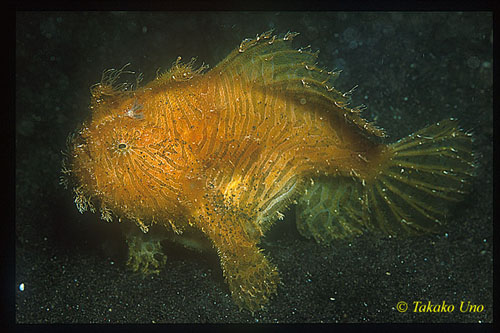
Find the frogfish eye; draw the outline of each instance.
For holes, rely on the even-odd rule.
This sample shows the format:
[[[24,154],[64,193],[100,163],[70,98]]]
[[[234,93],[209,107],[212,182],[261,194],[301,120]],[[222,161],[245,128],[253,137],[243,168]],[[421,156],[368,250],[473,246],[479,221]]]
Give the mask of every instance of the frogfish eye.
[[[122,143],[118,144],[118,146],[119,149],[123,149],[127,148],[127,144],[125,143]]]

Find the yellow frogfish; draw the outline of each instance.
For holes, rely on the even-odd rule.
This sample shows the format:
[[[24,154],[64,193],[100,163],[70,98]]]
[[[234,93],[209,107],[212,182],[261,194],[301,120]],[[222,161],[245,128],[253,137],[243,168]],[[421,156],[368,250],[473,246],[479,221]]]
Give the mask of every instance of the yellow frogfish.
[[[71,184],[78,211],[99,211],[103,220],[133,221],[127,236],[130,266],[145,273],[158,272],[165,260],[160,241],[170,239],[192,248],[215,250],[218,255],[224,276],[235,303],[253,313],[265,307],[281,282],[277,268],[258,245],[264,235],[292,204],[297,205],[296,224],[301,234],[322,244],[357,235],[366,230],[379,230],[388,235],[412,234],[438,230],[449,215],[451,203],[462,200],[474,173],[474,155],[471,148],[472,135],[461,130],[454,118],[442,120],[392,144],[383,143],[384,131],[361,117],[361,107],[349,108],[351,91],[343,93],[335,89],[334,83],[340,71],[327,71],[316,64],[318,53],[290,47],[296,33],[288,33],[279,38],[270,31],[244,41],[212,70],[204,66],[194,69],[192,61],[186,64],[177,60],[170,70],[158,74],[153,81],[143,86],[117,82],[126,69],[104,71],[101,82],[91,87],[90,118],[68,138],[68,148],[63,161],[63,185]]]

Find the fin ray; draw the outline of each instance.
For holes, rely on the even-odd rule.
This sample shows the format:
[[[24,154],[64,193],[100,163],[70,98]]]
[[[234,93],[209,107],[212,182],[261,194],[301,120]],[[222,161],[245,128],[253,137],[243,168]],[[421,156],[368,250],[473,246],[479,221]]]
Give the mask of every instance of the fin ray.
[[[343,93],[334,88],[335,81],[341,71],[334,72],[319,68],[316,64],[318,54],[302,49],[296,50],[291,48],[291,41],[297,33],[288,33],[282,38],[276,38],[270,31],[262,34],[253,39],[247,39],[218,65],[211,72],[244,80],[267,89],[274,89],[290,96],[299,104],[308,103],[322,109],[331,116],[346,120],[356,126],[361,132],[376,136],[385,137],[384,131],[361,117],[357,108],[349,108],[351,91]]]
[[[372,178],[365,181],[345,177],[342,181],[322,180],[315,183],[312,192],[321,191],[330,195],[330,199],[317,199],[308,192],[299,203],[297,218],[298,229],[305,237],[314,238],[322,244],[337,238],[346,238],[361,232],[365,229],[376,229],[392,235],[410,234],[437,231],[446,220],[451,209],[450,203],[461,201],[470,188],[470,177],[474,174],[475,158],[471,148],[472,137],[458,129],[455,119],[448,119],[430,126],[395,143],[388,146],[389,153],[387,160],[380,165],[381,170]],[[308,228],[319,223],[328,223],[333,226],[343,222],[343,229],[334,229],[337,233],[327,237],[318,234],[319,227]],[[329,212],[329,218],[317,219],[315,214],[320,208]],[[357,232],[347,232],[347,225],[355,226]],[[342,206],[335,198],[343,196]],[[349,190],[350,196],[341,195]],[[359,214],[352,214],[352,210],[358,210]]]

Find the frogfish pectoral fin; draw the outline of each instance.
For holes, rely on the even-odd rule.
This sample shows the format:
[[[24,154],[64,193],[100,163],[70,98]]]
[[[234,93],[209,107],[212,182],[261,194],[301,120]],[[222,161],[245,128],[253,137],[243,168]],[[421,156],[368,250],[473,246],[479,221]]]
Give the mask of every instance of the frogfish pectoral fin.
[[[240,213],[237,207],[226,206],[222,209],[220,205],[207,205],[204,210],[203,223],[203,231],[211,240],[220,258],[224,276],[236,304],[242,309],[247,309],[253,313],[261,309],[268,303],[271,296],[276,293],[277,286],[280,281],[277,269],[264,255],[257,245],[259,237],[255,236],[253,232],[248,232],[245,226],[249,225],[249,215]]]
[[[262,309],[268,302],[270,297],[276,293],[277,285],[280,281],[277,269],[264,255],[255,244],[240,244],[235,248],[230,249],[226,248],[220,251],[221,263],[225,278],[229,286],[233,299],[240,308],[244,308],[252,312]]]

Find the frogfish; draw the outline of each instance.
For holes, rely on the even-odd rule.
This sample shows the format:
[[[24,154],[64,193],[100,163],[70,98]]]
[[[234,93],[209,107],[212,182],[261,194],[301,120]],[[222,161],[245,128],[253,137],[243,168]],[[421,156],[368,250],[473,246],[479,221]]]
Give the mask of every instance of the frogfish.
[[[156,78],[145,85],[139,85],[140,77],[133,83],[119,83],[125,68],[104,71],[100,82],[91,87],[90,117],[68,137],[62,165],[62,184],[72,189],[75,204],[80,212],[99,212],[102,220],[124,222],[129,253],[128,264],[133,270],[145,273],[158,273],[167,258],[160,243],[166,239],[194,249],[213,251],[218,255],[225,281],[237,306],[253,313],[266,307],[282,282],[277,267],[260,246],[263,237],[290,206],[296,209],[296,226],[300,234],[324,245],[372,230],[388,235],[407,235],[438,231],[449,218],[452,204],[461,201],[469,191],[475,167],[471,133],[460,129],[456,119],[448,118],[431,125],[393,143],[385,143],[386,132],[361,116],[362,107],[350,107],[352,91],[341,92],[334,87],[340,71],[329,71],[317,65],[318,52],[312,52],[310,47],[295,49],[291,44],[297,33],[288,32],[280,37],[269,31],[250,39],[246,39],[211,71],[205,64],[195,69],[194,60],[183,64],[179,57],[168,71],[157,72]]]

